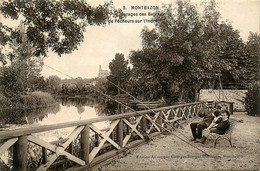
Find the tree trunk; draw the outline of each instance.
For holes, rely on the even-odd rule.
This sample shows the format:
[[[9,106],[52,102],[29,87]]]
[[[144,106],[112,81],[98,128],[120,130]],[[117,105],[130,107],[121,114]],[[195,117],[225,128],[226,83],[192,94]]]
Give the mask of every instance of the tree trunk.
[[[181,95],[179,99],[179,105],[182,101],[183,97],[183,85],[181,88]]]
[[[199,91],[198,93],[199,89],[196,85],[195,87],[195,101],[199,101]]]

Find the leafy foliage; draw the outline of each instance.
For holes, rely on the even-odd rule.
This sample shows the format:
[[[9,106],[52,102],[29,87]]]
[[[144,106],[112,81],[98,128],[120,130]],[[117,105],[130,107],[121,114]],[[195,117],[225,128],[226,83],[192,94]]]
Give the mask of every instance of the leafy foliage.
[[[155,22],[155,28],[151,30],[144,28],[141,34],[143,46],[141,50],[131,52],[130,59],[133,66],[133,75],[135,84],[145,86],[140,86],[145,97],[152,100],[164,97],[168,104],[179,101],[194,101],[196,94],[200,88],[218,88],[218,83],[219,75],[228,75],[232,78],[224,77],[225,78],[238,81],[244,70],[240,69],[244,66],[243,60],[245,55],[243,42],[240,38],[238,31],[234,30],[230,24],[219,21],[220,15],[216,9],[217,7],[215,1],[205,2],[203,14],[199,14],[197,8],[188,1],[179,1],[176,2],[176,7],[167,6],[156,14],[154,18]]]
[[[250,32],[250,33],[246,47],[247,56],[246,63],[246,71],[245,84],[246,84],[248,88],[248,92],[246,95],[245,104],[248,115],[256,116],[254,115],[260,115],[260,79],[260,35],[257,33]]]
[[[260,80],[260,36],[258,33],[254,33],[250,32],[250,33],[246,47],[247,53],[248,53],[246,63],[246,82],[249,83],[254,83],[260,81],[259,78]]]
[[[48,90],[52,93],[56,93],[56,94],[60,92],[62,88],[61,85],[61,78],[57,77],[59,76],[54,75],[52,76],[50,76],[46,79],[46,83],[48,87]]]
[[[245,100],[246,110],[248,114],[248,115],[255,116],[257,115],[260,116],[260,82],[256,82],[256,83],[250,85],[248,92],[247,92]]]
[[[45,92],[37,91],[30,93],[27,95],[23,96],[23,98],[22,103],[25,108],[33,108],[42,107],[46,107],[54,105],[57,105],[57,103],[51,95]]]
[[[31,91],[30,89],[34,86],[33,83],[40,75],[41,70],[42,66],[42,58],[34,56],[32,52],[33,48],[31,44],[27,41],[27,37],[24,31],[22,23],[17,29],[17,32],[19,32],[19,37],[11,41],[9,44],[11,51],[7,54],[9,61],[9,65],[6,65],[0,68],[0,87],[4,95],[9,98],[16,98],[21,95],[26,93],[27,91]]]
[[[112,2],[103,4],[96,7],[90,6],[86,1],[68,0],[43,0],[4,0],[0,6],[0,12],[5,18],[9,18],[15,20],[22,19],[18,29],[9,27],[0,22],[0,41],[1,45],[0,50],[0,61],[4,65],[0,69],[0,75],[1,83],[0,88],[6,97],[15,99],[19,101],[18,97],[31,91],[40,90],[46,90],[57,94],[61,92],[67,93],[67,90],[72,91],[68,93],[79,94],[85,91],[84,81],[80,78],[76,80],[77,84],[66,84],[62,85],[60,79],[51,77],[46,81],[39,75],[42,68],[42,60],[41,56],[46,56],[49,49],[50,49],[60,55],[73,52],[84,38],[83,33],[86,27],[91,25],[102,26],[106,25],[107,21],[112,18],[117,18],[122,19],[124,16],[122,11],[114,8]],[[11,49],[9,53],[4,53],[3,49]]]
[[[118,90],[116,86],[114,85],[113,84],[115,84],[122,88],[126,90],[128,86],[127,87],[130,76],[130,69],[128,66],[128,60],[125,60],[124,55],[122,54],[116,53],[115,55],[115,59],[114,59],[109,63],[110,75],[106,78],[110,81],[107,82],[107,90],[109,94],[114,95],[118,94]],[[111,82],[113,83],[112,85]]]
[[[84,1],[72,0],[22,0],[5,0],[0,7],[0,12],[6,17],[16,20],[22,15],[24,19],[23,23],[26,27],[26,32],[28,40],[30,41],[35,49],[33,53],[37,56],[41,55],[46,56],[48,48],[60,55],[67,53],[71,53],[83,41],[85,28],[90,25],[105,25],[111,17],[119,18],[123,18],[123,14],[121,10],[117,10],[112,6],[112,2],[103,4],[96,7],[93,7]],[[0,23],[1,44],[5,44],[7,41],[17,37],[19,33],[10,28],[6,27],[3,23]],[[1,55],[0,60],[4,62],[4,58]]]

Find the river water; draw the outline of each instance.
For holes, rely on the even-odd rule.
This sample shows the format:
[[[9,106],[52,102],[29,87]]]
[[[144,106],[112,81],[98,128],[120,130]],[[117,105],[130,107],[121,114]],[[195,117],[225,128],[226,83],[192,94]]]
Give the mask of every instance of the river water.
[[[83,120],[100,117],[107,115],[106,111],[112,111],[107,109],[107,105],[102,101],[90,98],[57,98],[57,105],[52,106],[47,108],[27,109],[19,110],[16,109],[0,110],[0,126],[1,126],[0,130],[10,130],[27,127],[32,127],[42,125],[46,125],[62,123]],[[55,140],[66,137],[74,128],[65,128],[67,129],[62,129],[55,131],[53,131],[42,133],[46,140],[49,141]],[[109,123],[107,122],[94,123],[94,125],[100,129],[106,128]]]
[[[103,100],[99,100],[91,98],[56,98],[58,103],[50,107],[45,108],[29,109],[10,109],[12,108],[4,109],[0,109],[0,130],[10,130],[29,127],[33,129],[35,126],[55,124],[63,123],[67,122],[83,120],[105,116],[109,113],[113,113],[113,106],[111,109],[111,104],[107,103]],[[45,141],[49,142],[57,140],[68,137],[75,127],[70,127],[61,129],[43,132],[35,134],[34,135]],[[0,170],[5,170],[4,168],[12,168],[12,149],[0,154]],[[31,157],[33,155],[35,160],[40,160],[37,157],[41,156],[41,149],[37,146],[31,144],[28,150]],[[105,121],[103,122],[93,123],[93,125],[100,129],[106,128],[109,124],[109,121]],[[94,132],[89,133],[93,136]]]

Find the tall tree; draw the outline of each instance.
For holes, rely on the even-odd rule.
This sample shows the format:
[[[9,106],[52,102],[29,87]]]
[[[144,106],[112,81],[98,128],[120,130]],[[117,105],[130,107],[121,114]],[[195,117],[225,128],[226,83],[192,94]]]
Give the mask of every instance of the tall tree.
[[[29,91],[33,86],[33,82],[35,81],[35,77],[39,77],[42,67],[42,58],[36,57],[33,54],[33,47],[29,41],[27,40],[27,36],[24,31],[24,27],[22,22],[16,30],[16,31],[20,35],[13,40],[9,44],[10,50],[7,55],[9,60],[7,65],[0,68],[0,85],[2,88],[2,92],[8,97],[16,97]]]
[[[146,89],[146,98],[151,99],[157,99],[164,97],[168,103],[173,101],[177,101],[180,96],[180,100],[182,100],[183,93],[188,92],[184,90],[194,86],[189,86],[191,74],[194,74],[193,70],[197,70],[197,67],[191,67],[191,65],[195,65],[197,61],[196,57],[198,56],[200,45],[198,41],[202,34],[200,30],[202,26],[199,20],[199,16],[195,6],[186,1],[177,1],[175,9],[171,6],[170,6],[161,11],[159,11],[155,18],[155,29],[149,30],[146,28],[142,31],[143,47],[142,51],[132,52],[130,58],[133,65],[133,71],[138,75],[137,78],[142,86]]]
[[[247,68],[246,77],[246,82],[249,83],[255,83],[260,81],[260,35],[257,33],[250,32],[250,33],[246,47],[247,53],[248,55],[246,61],[246,70]]]
[[[237,60],[242,58],[240,53],[243,49],[243,44],[237,31],[233,30],[232,26],[227,23],[219,23],[220,16],[216,9],[216,5],[215,1],[205,2],[203,14],[199,14],[196,6],[187,1],[178,0],[175,7],[169,6],[157,13],[154,18],[155,22],[155,28],[151,30],[144,28],[141,34],[143,42],[143,46],[142,50],[134,51],[130,54],[130,59],[133,66],[133,75],[139,84],[144,86],[140,86],[143,90],[145,97],[151,99],[157,99],[164,97],[168,103],[186,101],[194,101],[196,92],[201,88],[215,88],[217,76],[225,71],[232,73],[235,78],[235,74],[230,71],[236,67],[238,67]]]
[[[127,89],[130,73],[130,69],[128,66],[128,60],[125,60],[124,55],[125,54],[116,53],[115,55],[115,59],[114,59],[109,63],[110,75],[106,78],[110,81],[107,82],[107,89],[110,94],[114,95],[118,94],[118,88],[114,85],[109,82],[112,82],[120,87],[124,89]]]
[[[55,52],[59,55],[70,53],[75,50],[83,39],[84,38],[83,33],[86,27],[92,25],[105,25],[109,19],[113,17],[122,18],[122,11],[116,9],[112,6],[112,2],[103,4],[96,7],[90,6],[86,1],[70,0],[4,0],[0,6],[0,12],[4,17],[18,20],[21,15],[24,20],[24,23],[28,40],[30,41],[35,49],[33,53],[37,56],[41,55],[46,56],[49,48],[54,52]],[[0,22],[0,43],[3,45],[10,40],[18,36],[18,33],[11,28],[9,28]],[[4,64],[6,56],[4,56],[1,52],[0,59]]]
[[[61,78],[57,77],[59,76],[53,75],[51,76],[50,76],[46,79],[47,85],[51,92],[55,94],[57,94],[61,92],[62,91],[62,87]]]
[[[216,88],[216,84],[219,80],[218,75],[221,75],[224,83],[232,82],[237,83],[241,78],[245,71],[244,66],[245,51],[244,44],[239,34],[239,30],[234,30],[231,24],[227,22],[219,22],[220,14],[217,10],[217,3],[213,0],[208,2],[204,1],[205,8],[202,17],[203,30],[202,45],[203,50],[201,52],[204,59],[203,60],[209,64],[204,67],[209,79],[207,80],[210,84],[210,88]],[[208,60],[204,60],[206,57]]]

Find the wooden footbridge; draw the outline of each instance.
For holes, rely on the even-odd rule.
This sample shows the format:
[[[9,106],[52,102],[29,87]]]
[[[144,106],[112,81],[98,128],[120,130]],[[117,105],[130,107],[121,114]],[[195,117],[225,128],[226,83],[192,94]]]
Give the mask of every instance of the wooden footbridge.
[[[13,170],[55,170],[60,167],[63,169],[74,170],[84,170],[98,164],[103,161],[121,153],[128,149],[136,146],[145,143],[150,136],[155,136],[159,134],[163,131],[163,126],[167,123],[173,124],[180,120],[189,120],[189,118],[196,116],[202,109],[206,107],[203,102],[196,102],[194,103],[190,103],[134,112],[115,115],[79,121],[43,126],[37,126],[29,128],[25,128],[14,130],[0,132],[0,154],[9,151],[12,159],[12,166]],[[54,142],[48,142],[42,137],[37,136],[38,133],[46,132],[61,129],[68,128],[70,127],[74,128],[68,137]],[[32,163],[32,155],[28,152],[32,145],[40,149],[39,160]],[[107,120],[111,124],[105,129],[99,129],[93,124]]]

